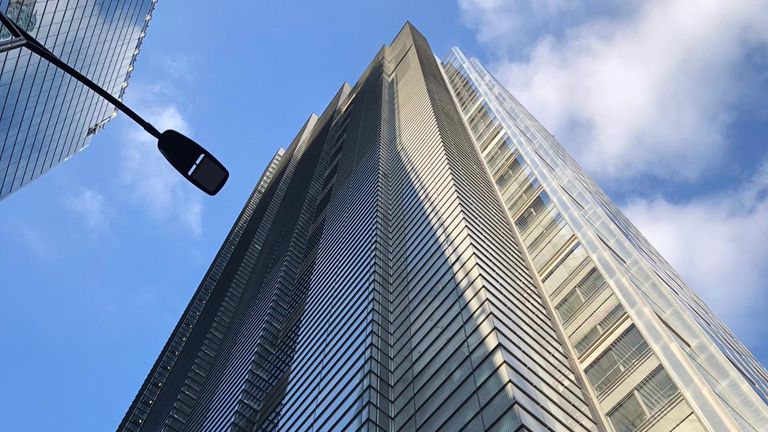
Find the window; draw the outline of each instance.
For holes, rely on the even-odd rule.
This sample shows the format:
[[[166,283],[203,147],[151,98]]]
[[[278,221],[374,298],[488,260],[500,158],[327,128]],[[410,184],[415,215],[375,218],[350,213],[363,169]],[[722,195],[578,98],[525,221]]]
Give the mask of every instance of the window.
[[[586,371],[587,376],[593,384],[596,392],[598,396],[602,394],[605,389],[621,374],[622,370],[620,366],[620,360],[610,347],[602,356],[592,363]]]
[[[544,210],[546,209],[550,201],[548,195],[543,191],[523,212],[517,219],[515,223],[519,230],[524,233],[531,226],[531,222]]]
[[[507,190],[508,191],[513,191],[512,195],[504,195],[508,197],[517,197],[513,200],[507,199],[508,204],[507,207],[511,214],[516,214],[529,199],[537,193],[540,183],[538,179],[528,172],[526,171],[525,175],[517,178]]]
[[[645,420],[647,416],[635,394],[631,393],[627,398],[622,401],[619,405],[608,414],[609,419],[613,425],[616,432],[632,432]]]
[[[594,326],[577,341],[574,347],[578,355],[581,354],[589,348],[596,341],[624,315],[624,308],[619,304],[615,296],[612,295],[604,304],[616,303],[611,310]]]
[[[583,303],[583,301],[579,294],[578,289],[572,289],[565,297],[556,307],[556,309],[561,318],[564,323],[570,320],[570,319],[580,307]]]
[[[580,338],[578,342],[574,344],[575,351],[579,354],[583,353],[586,349],[594,343],[600,337],[601,333],[598,327],[593,327],[583,336]]]
[[[589,298],[601,288],[605,285],[605,281],[601,274],[595,269],[593,269],[577,284],[577,288],[585,299]]]
[[[559,315],[564,323],[568,322],[580,308],[582,305],[592,299],[596,293],[606,286],[604,278],[594,267],[587,275],[578,282],[575,286],[556,307]]]
[[[650,413],[654,412],[664,405],[664,403],[673,397],[676,393],[677,389],[666,371],[661,368],[659,368],[641,383],[637,388],[637,390],[643,403]]]
[[[633,368],[640,359],[645,358],[650,353],[650,349],[634,325],[629,328],[610,345],[602,355],[586,368],[585,372],[597,395],[601,396],[605,394],[625,371]]]
[[[612,410],[607,414],[616,432],[632,432],[638,429],[646,420],[650,418],[677,394],[678,390],[667,373],[662,367],[658,367],[651,374],[638,384],[636,388]]]
[[[509,182],[515,176],[525,167],[524,162],[520,156],[518,156],[510,163],[503,168],[501,172],[497,174],[497,178],[496,182],[500,190],[504,190]]]

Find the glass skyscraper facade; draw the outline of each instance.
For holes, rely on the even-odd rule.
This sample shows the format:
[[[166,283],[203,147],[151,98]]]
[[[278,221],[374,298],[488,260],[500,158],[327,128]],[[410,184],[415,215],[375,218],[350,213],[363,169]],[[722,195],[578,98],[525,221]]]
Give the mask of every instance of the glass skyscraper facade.
[[[4,198],[87,146],[91,139],[116,113],[114,107],[89,89],[25,48],[0,53],[0,199]],[[117,97],[122,98],[157,0],[0,0],[0,9],[20,27],[24,29],[65,62]],[[0,31],[0,40],[11,38],[8,30],[4,28]]]
[[[761,431],[768,423],[767,372],[694,293],[555,140],[480,64],[455,49],[441,62],[420,33],[407,23],[391,44],[382,48],[354,86],[344,84],[321,115],[311,115],[286,151],[279,151],[264,173],[120,425],[119,431],[452,431]]]

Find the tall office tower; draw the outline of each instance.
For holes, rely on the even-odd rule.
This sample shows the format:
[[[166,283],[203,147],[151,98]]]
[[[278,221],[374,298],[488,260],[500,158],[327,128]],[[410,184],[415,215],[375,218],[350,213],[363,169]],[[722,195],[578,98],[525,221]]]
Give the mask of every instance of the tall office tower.
[[[23,47],[0,53],[0,200],[12,193],[87,146],[92,136],[117,114],[114,107],[96,94],[54,66]],[[0,9],[21,28],[27,31],[57,56],[118,98],[122,98],[156,1],[152,0],[0,0]],[[0,27],[0,45],[12,36],[7,29]]]
[[[344,84],[321,116],[311,116],[286,151],[270,164],[124,418],[119,431],[452,431],[759,431],[768,423],[766,371],[717,319],[555,141],[481,66],[454,49],[444,63],[436,59],[423,36],[408,23],[389,46],[382,48],[354,87]]]

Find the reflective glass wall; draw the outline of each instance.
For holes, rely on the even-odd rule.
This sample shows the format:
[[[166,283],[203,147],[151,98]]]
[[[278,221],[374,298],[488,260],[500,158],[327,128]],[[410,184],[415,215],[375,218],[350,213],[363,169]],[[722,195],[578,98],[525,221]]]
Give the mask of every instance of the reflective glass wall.
[[[114,108],[83,85],[23,47],[0,54],[0,200],[87,146],[92,136],[116,114]],[[26,30],[57,56],[117,97],[122,98],[148,25],[156,0],[0,0],[0,9],[20,27]],[[4,28],[0,33],[0,40],[9,39],[10,33]]]

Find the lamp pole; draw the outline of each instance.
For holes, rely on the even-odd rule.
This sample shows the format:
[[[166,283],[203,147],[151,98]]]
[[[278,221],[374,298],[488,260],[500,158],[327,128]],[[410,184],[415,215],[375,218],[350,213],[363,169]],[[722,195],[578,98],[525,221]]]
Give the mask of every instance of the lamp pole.
[[[158,148],[163,155],[176,170],[191,183],[209,195],[215,195],[225,184],[229,175],[227,169],[209,152],[191,139],[174,130],[167,130],[162,133],[155,127],[110,93],[53,54],[31,35],[17,25],[2,12],[0,12],[0,21],[9,31],[13,38],[0,42],[0,53],[14,49],[25,47],[77,80],[106,100],[138,124],[147,132],[158,140]]]

